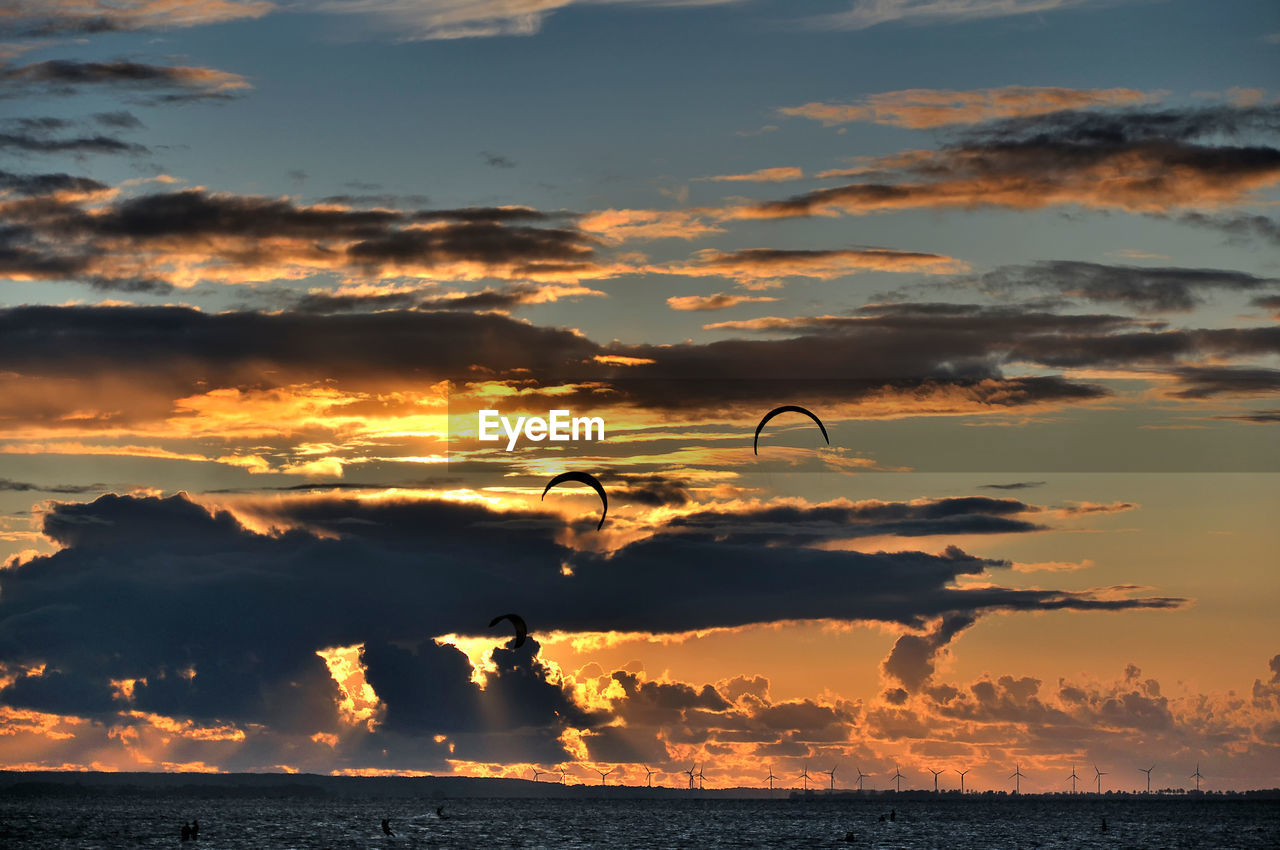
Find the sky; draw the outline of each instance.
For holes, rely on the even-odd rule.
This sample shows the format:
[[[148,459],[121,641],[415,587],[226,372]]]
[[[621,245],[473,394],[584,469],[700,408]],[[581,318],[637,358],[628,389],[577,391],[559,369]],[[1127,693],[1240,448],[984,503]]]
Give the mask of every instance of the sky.
[[[1103,791],[1163,787],[1225,790],[1280,786],[1280,644],[1276,635],[1280,439],[1280,7],[1167,0],[298,0],[6,0],[0,17],[0,768],[558,776],[683,787],[698,766],[708,787],[822,784],[925,788],[941,768],[943,786],[985,790],[1068,791],[1072,770]],[[604,420],[604,440],[481,442],[478,412],[547,417],[554,408]],[[596,476],[608,503],[579,483],[543,489],[566,470]],[[512,612],[529,625],[521,646],[495,617]],[[779,405],[805,406],[826,428],[792,411],[755,426]]]

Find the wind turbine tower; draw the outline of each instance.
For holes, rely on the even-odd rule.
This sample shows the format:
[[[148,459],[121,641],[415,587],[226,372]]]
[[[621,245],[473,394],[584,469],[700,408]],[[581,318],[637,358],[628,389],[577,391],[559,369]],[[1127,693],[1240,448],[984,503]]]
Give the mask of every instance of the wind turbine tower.
[[[612,768],[607,771],[602,771],[597,768],[593,768],[594,771],[601,775],[601,784],[603,787],[606,783],[605,777],[613,772],[617,768]]]
[[[1076,794],[1076,782],[1080,779],[1076,773],[1075,767],[1073,763],[1073,769],[1071,774],[1069,778],[1072,782],[1072,794]]]
[[[772,792],[774,789],[774,781],[777,777],[772,773],[771,766],[769,766],[767,780],[769,784],[769,790]]]
[[[893,778],[896,784],[896,789],[897,793],[900,793],[900,784],[903,777],[897,765],[895,763],[895,774]]]
[[[1101,792],[1101,777],[1108,774],[1104,772],[1099,771],[1095,763],[1094,765],[1096,777],[1097,785],[1097,792],[1100,796]]]
[[[652,777],[657,772],[645,766],[647,778],[646,787],[652,787]]]
[[[859,768],[856,768],[857,772],[857,789],[859,792],[863,791],[863,780],[871,775],[862,773],[859,766]]]
[[[807,772],[807,763],[806,763],[800,775],[803,779],[804,783],[804,790],[808,791],[808,782],[810,778]]]
[[[1151,777],[1151,773],[1154,768],[1154,764],[1152,767],[1145,769],[1140,769],[1139,768],[1140,772],[1145,772],[1147,781],[1146,786],[1146,793],[1149,795],[1151,792],[1150,787]]]
[[[536,768],[532,768],[533,778],[534,782],[538,782],[540,775],[543,775],[549,773],[548,771],[541,771]]]
[[[830,780],[830,790],[834,792],[834,775],[837,769],[837,766],[833,766],[829,771],[823,771],[829,774]]]
[[[688,770],[684,771],[689,777],[689,782],[688,786],[689,790],[694,790],[694,780],[696,764]]]
[[[1020,793],[1020,779],[1026,777],[1020,771],[1020,764],[1016,764],[1015,771],[1009,778],[1015,778],[1015,794]]]
[[[960,790],[963,795],[964,791],[964,778],[967,773],[971,771],[971,769],[967,769],[963,771],[956,770],[960,777]]]
[[[696,775],[698,780],[698,790],[703,790],[704,777],[703,768],[704,767],[700,766]]]
[[[1200,782],[1203,777],[1201,776],[1198,763],[1197,762],[1195,772],[1188,778],[1194,778],[1196,781],[1196,791],[1199,792],[1200,790]]]
[[[941,770],[928,769],[933,775],[935,782],[935,793],[939,793],[938,780],[939,775],[945,770]]]

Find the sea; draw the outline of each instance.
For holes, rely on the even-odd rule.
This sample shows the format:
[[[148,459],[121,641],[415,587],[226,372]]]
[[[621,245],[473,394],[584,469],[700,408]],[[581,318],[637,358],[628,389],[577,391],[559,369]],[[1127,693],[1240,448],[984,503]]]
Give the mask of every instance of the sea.
[[[126,796],[0,796],[0,848],[185,848],[189,850],[248,850],[255,848],[526,848],[669,848],[683,850],[761,847],[848,848],[1280,848],[1280,804],[1275,801],[1136,798],[970,798],[930,801],[843,800],[839,801],[699,799],[631,800],[373,798],[369,799],[283,799],[278,797],[202,798],[143,794]],[[181,827],[192,819],[200,821],[197,841],[182,842]],[[385,835],[380,825],[385,818],[394,835]]]

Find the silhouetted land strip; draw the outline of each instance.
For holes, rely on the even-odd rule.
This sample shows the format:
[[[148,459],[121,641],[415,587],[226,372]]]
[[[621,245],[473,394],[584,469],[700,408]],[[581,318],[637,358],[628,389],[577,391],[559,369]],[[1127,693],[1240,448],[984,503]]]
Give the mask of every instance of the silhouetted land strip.
[[[745,787],[693,790],[685,788],[536,782],[525,779],[459,777],[455,776],[399,777],[391,776],[365,777],[270,773],[209,774],[205,773],[120,772],[116,773],[57,771],[40,772],[0,771],[0,796],[11,798],[26,796],[92,796],[167,795],[177,797],[255,797],[360,798],[384,797],[473,798],[620,799],[771,799],[821,804],[858,800],[901,801],[978,801],[1034,799],[1071,800],[1257,800],[1280,801],[1280,789],[1261,789],[1237,792],[1167,790],[1150,794],[1109,791],[1101,795],[1090,793],[1014,794],[1004,791],[973,792],[908,790],[898,791],[815,790],[805,791]]]

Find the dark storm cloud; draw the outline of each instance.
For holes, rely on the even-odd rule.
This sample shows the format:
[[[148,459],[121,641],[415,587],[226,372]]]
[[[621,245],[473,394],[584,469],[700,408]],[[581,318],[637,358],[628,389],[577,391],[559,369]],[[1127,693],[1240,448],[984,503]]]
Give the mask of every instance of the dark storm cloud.
[[[784,200],[757,204],[742,211],[746,217],[791,217],[833,212],[853,213],[925,207],[969,208],[994,205],[1028,210],[1062,203],[1162,214],[1173,208],[1241,201],[1256,190],[1280,181],[1280,149],[1251,140],[1273,136],[1280,127],[1280,106],[1259,107],[1221,106],[1158,111],[1139,109],[1104,112],[1068,111],[990,122],[957,136],[955,142],[936,151],[920,151],[881,158],[864,176],[867,182],[811,191]],[[1251,143],[1226,144],[1242,136]]]
[[[629,473],[602,474],[600,478],[610,490],[613,496],[624,501],[650,506],[682,505],[690,501],[689,482],[668,478],[658,475],[648,475]],[[615,481],[621,485],[622,489],[615,489]]]
[[[1227,234],[1234,241],[1246,242],[1253,239],[1258,239],[1274,243],[1280,243],[1280,221],[1263,215],[1230,214],[1210,215],[1202,213],[1185,213],[1176,219],[1183,223],[1204,228],[1218,230]]]
[[[72,3],[61,0],[8,0],[0,17],[0,33],[23,37],[41,37],[195,26],[264,15],[273,8],[271,3],[258,0],[129,0],[121,3],[110,0],[78,0]]]
[[[0,67],[0,83],[6,87],[6,96],[37,95],[42,96],[71,94],[86,87],[109,87],[122,90],[148,93],[145,99],[150,103],[172,103],[208,99],[228,99],[250,85],[239,75],[207,68],[156,65],[125,60],[105,62],[83,62],[71,60],[48,60],[27,65],[12,65]]]
[[[1217,419],[1246,422],[1254,424],[1271,424],[1280,423],[1280,409],[1273,409],[1269,410],[1259,410],[1251,412],[1232,415],[1226,415],[1214,417]]]
[[[462,263],[464,276],[487,270],[494,277],[572,279],[598,271],[593,261],[596,240],[566,222],[567,214],[544,212],[523,207],[485,207],[435,210],[366,209],[299,204],[287,199],[212,193],[194,189],[129,197],[93,210],[69,200],[7,210],[7,217],[23,234],[21,247],[32,259],[32,274],[69,256],[83,258],[83,268],[97,277],[130,276],[138,266],[149,266],[153,277],[185,275],[188,269],[209,279],[267,279],[325,272],[415,274]]]
[[[50,485],[18,481],[0,478],[0,491],[21,492],[43,492],[59,494],[80,494],[92,492],[99,492],[107,487],[103,484],[77,485]]]
[[[103,126],[119,129],[140,129],[145,126],[139,118],[126,111],[115,111],[96,113],[92,116],[95,121]]]
[[[1280,131],[1280,108],[1274,105],[1258,106],[1223,105],[1188,107],[1162,110],[1136,109],[1105,111],[1070,110],[996,120],[959,132],[959,138],[968,143],[1009,144],[1037,142],[1067,145],[1120,145],[1144,141],[1169,141],[1184,142],[1208,138],[1270,135]]]
[[[480,155],[488,166],[498,168],[507,169],[515,167],[515,163],[507,157],[487,151],[481,151]]]
[[[22,678],[0,696],[12,705],[82,714],[106,711],[101,690],[112,679],[141,679],[131,704],[136,710],[230,722],[261,722],[302,733],[333,728],[336,692],[316,649],[365,643],[368,675],[400,730],[460,724],[474,701],[456,651],[433,647],[428,638],[444,633],[483,634],[493,613],[519,608],[534,633],[556,630],[636,630],[664,632],[805,618],[867,619],[897,622],[917,628],[940,616],[975,616],[987,611],[1178,607],[1182,600],[1159,597],[1131,598],[1080,591],[954,588],[958,576],[983,574],[1002,563],[972,557],[954,548],[939,556],[915,552],[864,554],[713,541],[663,533],[606,557],[569,550],[556,543],[562,521],[544,513],[500,513],[475,505],[390,500],[371,503],[336,497],[259,504],[259,517],[325,533],[325,539],[298,528],[268,536],[249,532],[227,513],[212,514],[183,498],[108,496],[90,503],[57,505],[44,516],[44,532],[63,549],[0,573],[0,664],[47,667],[45,676]],[[554,723],[572,717],[559,685],[549,684],[527,647],[496,657],[501,673],[489,686],[515,716],[509,725]],[[434,693],[425,692],[405,673],[442,675]]]
[[[1280,279],[1260,277],[1243,272],[1214,269],[1121,266],[1072,261],[1049,261],[1026,266],[1004,267],[983,275],[980,282],[983,288],[994,293],[1005,295],[1028,290],[1052,293],[1097,303],[1118,303],[1143,312],[1187,312],[1202,304],[1216,292],[1246,292],[1280,288]]]
[[[150,151],[146,146],[103,135],[63,137],[9,132],[0,132],[0,149],[25,154],[145,154]]]
[[[915,502],[853,502],[805,506],[777,505],[730,511],[708,510],[673,518],[666,527],[672,531],[716,539],[765,545],[812,542],[889,535],[906,537],[963,534],[1023,533],[1045,529],[1023,517],[1040,509],[1015,500],[980,497],[959,497]]]
[[[108,186],[90,178],[62,173],[30,174],[19,174],[0,170],[0,190],[31,197],[65,192],[85,194],[107,191]]]
[[[940,619],[933,628],[922,634],[907,634],[899,637],[889,655],[882,663],[882,670],[887,677],[897,683],[901,689],[909,693],[917,691],[928,682],[934,673],[937,656],[957,635],[975,622],[976,618],[970,615],[950,615]]]
[[[501,289],[487,289],[455,296],[425,295],[421,290],[367,295],[353,294],[308,293],[293,300],[290,309],[309,314],[327,314],[390,309],[483,311],[488,310],[507,310],[539,300],[543,291],[539,286],[518,284]]]
[[[265,374],[278,385],[310,381],[454,380],[519,379],[535,386],[578,385],[562,402],[589,410],[601,402],[594,382],[610,386],[609,403],[664,410],[754,411],[782,391],[816,405],[887,396],[909,405],[930,398],[960,409],[1006,409],[1035,404],[1085,402],[1107,396],[1106,389],[1052,375],[1005,377],[1007,364],[1030,364],[1055,368],[1145,368],[1185,377],[1178,370],[1209,357],[1228,361],[1280,352],[1280,327],[1166,330],[1119,316],[1071,315],[964,305],[877,305],[856,316],[790,319],[749,329],[793,335],[778,339],[739,339],[669,345],[599,344],[574,331],[536,326],[492,313],[434,309],[345,314],[236,312],[208,314],[180,307],[19,307],[0,310],[0,368],[31,377],[135,376],[139,393],[155,395],[156,403],[220,387],[262,386]],[[524,293],[519,289],[464,295],[471,310],[500,308]],[[12,269],[51,260],[22,253],[22,238],[10,238],[0,258]],[[83,273],[84,258],[66,257],[64,269],[48,268],[48,273]],[[634,365],[613,366],[609,356],[635,359]],[[319,296],[311,309],[331,309],[336,306]],[[134,287],[160,292],[159,284],[142,281]],[[427,307],[456,306],[429,301]]]
[[[1028,481],[1026,482],[1015,482],[999,484],[992,484],[980,485],[980,489],[1016,490],[1033,488],[1042,486],[1047,482],[1039,481]]]
[[[1275,296],[1262,296],[1251,300],[1251,305],[1275,312],[1280,316],[1280,295]]]
[[[1204,399],[1216,396],[1262,396],[1280,393],[1280,370],[1273,369],[1221,366],[1189,366],[1173,370],[1183,388],[1173,392],[1174,396],[1190,399]]]

